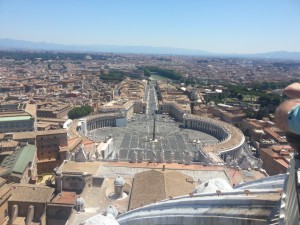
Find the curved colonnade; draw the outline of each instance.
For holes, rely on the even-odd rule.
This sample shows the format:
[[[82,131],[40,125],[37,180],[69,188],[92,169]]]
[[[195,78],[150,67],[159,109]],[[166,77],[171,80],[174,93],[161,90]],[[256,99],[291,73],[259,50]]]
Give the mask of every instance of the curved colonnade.
[[[184,128],[187,128],[200,131],[211,135],[218,139],[220,142],[216,144],[203,146],[202,149],[198,149],[204,154],[207,155],[210,161],[214,161],[211,156],[220,157],[224,162],[229,155],[231,159],[235,159],[238,155],[240,151],[245,140],[243,133],[237,128],[225,122],[217,120],[194,115],[190,114],[184,114],[182,117],[182,123]],[[124,126],[127,124],[127,120],[122,113],[110,113],[108,114],[99,114],[86,117],[81,119],[81,124],[82,134],[87,135],[91,131],[104,127]]]
[[[103,116],[103,114],[98,114],[100,115],[97,115],[89,117],[86,118],[87,131],[90,131],[104,127],[116,126],[116,115],[107,115]]]
[[[113,127],[117,126],[126,125],[126,119],[122,113],[106,113],[104,114],[98,114],[90,116],[85,117],[80,119],[81,123],[81,126],[82,134],[86,136],[89,132],[100,128],[107,127]]]
[[[234,159],[238,157],[240,150],[241,150],[245,140],[243,133],[237,128],[232,125],[225,122],[213,119],[203,117],[190,114],[185,114],[183,117],[183,127],[200,131],[211,135],[218,139],[220,142],[216,144],[203,146],[202,151],[206,154],[215,154],[219,156],[224,162],[228,156],[232,159]]]

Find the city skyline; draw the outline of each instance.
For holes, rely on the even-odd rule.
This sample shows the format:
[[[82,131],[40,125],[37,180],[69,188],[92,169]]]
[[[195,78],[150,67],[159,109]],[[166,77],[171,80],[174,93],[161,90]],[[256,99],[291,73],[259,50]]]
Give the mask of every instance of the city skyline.
[[[196,50],[204,50],[214,53],[230,53],[246,54],[279,51],[285,51],[300,52],[300,32],[298,28],[300,24],[300,2],[294,1],[253,1],[249,2],[233,1],[216,1],[212,2],[194,1],[163,1],[140,2],[132,1],[121,2],[115,1],[91,1],[87,4],[79,1],[45,1],[41,2],[31,1],[10,1],[2,0],[0,4],[0,27],[1,31],[0,38],[6,38],[38,42],[43,42],[67,45],[98,45],[166,47]]]

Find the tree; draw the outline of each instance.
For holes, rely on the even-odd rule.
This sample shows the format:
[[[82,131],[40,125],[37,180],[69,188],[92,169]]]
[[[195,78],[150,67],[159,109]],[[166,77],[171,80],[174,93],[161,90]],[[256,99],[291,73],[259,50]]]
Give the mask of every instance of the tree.
[[[237,96],[237,99],[240,101],[244,100],[243,99],[243,95],[239,93]]]
[[[150,77],[151,76],[151,72],[147,69],[142,70],[144,71],[144,76]]]
[[[147,76],[151,75],[151,73],[156,73],[161,76],[164,77],[174,80],[180,80],[181,76],[179,73],[173,70],[169,69],[164,69],[159,67],[151,66],[139,66],[138,69],[143,70],[146,77]]]
[[[108,73],[110,74],[103,74],[101,75],[100,73],[99,78],[103,81],[107,81],[111,82],[114,81],[119,82],[125,79],[126,77],[124,72],[122,71],[116,70],[112,70]]]
[[[75,119],[83,117],[89,115],[93,110],[94,109],[90,106],[82,106],[80,107],[76,107],[69,111],[68,115],[69,119]]]
[[[263,118],[264,117],[268,117],[269,115],[269,111],[268,107],[261,107],[258,112],[257,115],[257,119],[259,119],[259,120]]]
[[[255,118],[255,113],[251,111],[247,111],[246,114],[246,118]]]

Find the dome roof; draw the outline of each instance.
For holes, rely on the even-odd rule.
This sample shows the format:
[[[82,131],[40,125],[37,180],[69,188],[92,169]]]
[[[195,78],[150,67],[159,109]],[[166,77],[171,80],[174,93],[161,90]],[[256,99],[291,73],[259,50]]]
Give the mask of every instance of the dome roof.
[[[123,184],[125,183],[123,178],[119,176],[118,175],[114,181],[114,185],[119,186],[125,185]]]
[[[114,216],[115,218],[118,214],[118,210],[112,205],[111,205],[107,207],[105,211],[106,215],[110,214]]]
[[[92,217],[86,220],[83,224],[84,225],[119,225],[119,224],[116,220],[113,215],[109,214],[106,215],[108,216],[106,216],[99,214],[97,215]]]
[[[212,179],[203,183],[196,187],[195,193],[214,193],[218,190],[220,191],[224,191],[224,192],[233,190],[233,189],[229,183],[225,180],[221,178],[215,178],[217,179]]]
[[[80,196],[76,199],[75,204],[78,205],[84,205],[84,199]]]

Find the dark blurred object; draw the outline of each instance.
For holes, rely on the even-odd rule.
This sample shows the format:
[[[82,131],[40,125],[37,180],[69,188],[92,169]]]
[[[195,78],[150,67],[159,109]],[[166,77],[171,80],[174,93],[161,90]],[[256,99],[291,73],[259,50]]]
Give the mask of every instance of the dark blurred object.
[[[294,149],[295,153],[294,158],[296,159],[300,159],[300,135],[298,134],[290,133],[292,132],[287,132],[286,134],[286,138],[291,147]]]

